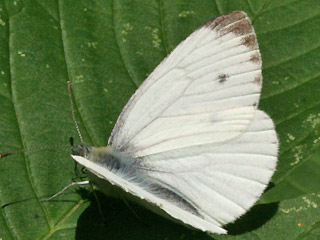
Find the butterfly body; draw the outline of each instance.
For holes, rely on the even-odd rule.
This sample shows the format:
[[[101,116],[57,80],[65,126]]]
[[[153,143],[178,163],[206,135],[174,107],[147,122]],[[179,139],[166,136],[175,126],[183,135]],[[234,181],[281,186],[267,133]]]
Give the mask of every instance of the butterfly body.
[[[161,182],[158,182],[148,176],[148,171],[154,171],[143,164],[143,159],[135,159],[128,154],[115,149],[110,146],[104,147],[93,147],[83,144],[73,147],[73,154],[84,157],[88,160],[106,169],[125,180],[133,183],[145,190],[161,198],[171,202],[194,213],[195,214],[200,215],[194,207],[184,199],[176,193],[162,185]],[[125,197],[132,200],[131,195],[124,194],[123,190],[119,190],[113,191],[112,186],[114,183],[109,184],[107,181],[101,181],[101,177],[96,178],[97,174],[90,174],[89,177],[95,185],[97,185],[106,195],[110,195],[114,197]],[[150,204],[144,201],[140,198],[136,198],[135,201],[145,206]],[[150,208],[154,211],[154,206]]]

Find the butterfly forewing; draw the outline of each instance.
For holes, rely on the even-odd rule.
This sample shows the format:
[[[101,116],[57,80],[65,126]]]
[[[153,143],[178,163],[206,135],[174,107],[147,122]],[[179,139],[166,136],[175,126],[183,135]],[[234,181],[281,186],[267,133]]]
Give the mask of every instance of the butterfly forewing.
[[[253,28],[246,14],[242,12],[234,12],[227,15],[221,16],[199,28],[184,41],[178,45],[174,51],[164,60],[144,82],[129,101],[119,118],[109,142],[115,148],[134,153],[137,157],[191,146],[226,141],[238,136],[249,126],[253,118],[259,100],[261,88],[261,59]]]

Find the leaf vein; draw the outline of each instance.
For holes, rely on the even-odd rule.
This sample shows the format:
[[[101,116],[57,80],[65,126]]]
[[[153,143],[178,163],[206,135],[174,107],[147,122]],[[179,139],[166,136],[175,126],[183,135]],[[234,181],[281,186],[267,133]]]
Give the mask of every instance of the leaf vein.
[[[253,7],[250,0],[246,0],[246,1],[251,12],[255,14],[254,10],[253,12]]]
[[[115,0],[113,0],[112,3],[112,20],[114,36],[115,42],[117,46],[117,48],[119,52],[120,59],[125,70],[129,78],[129,79],[133,84],[137,89],[139,87],[139,83],[133,80],[133,78],[130,74],[128,70],[127,66],[124,60],[121,48],[120,47],[116,30],[115,22]]]
[[[268,12],[273,11],[276,9],[281,8],[290,4],[296,3],[297,2],[301,2],[301,0],[296,0],[294,1],[288,2],[284,4],[271,8],[267,9],[263,11],[260,11],[259,15],[260,13],[260,15]]]
[[[218,10],[219,15],[222,15],[223,13],[222,9],[220,9],[219,5],[217,1],[218,0],[214,0],[214,2],[216,6],[217,12]]]
[[[306,108],[299,112],[296,112],[293,114],[284,119],[279,120],[281,121],[275,122],[275,125],[278,125],[283,123],[303,113],[314,108],[319,105],[320,105],[320,100],[319,102],[315,102],[317,103],[315,104],[311,107],[310,108]]]
[[[169,53],[169,52],[166,39],[165,37],[164,24],[164,13],[163,4],[163,0],[159,0],[159,4],[160,20],[161,29],[163,44],[164,49],[166,53],[167,56]]]
[[[265,94],[263,95],[265,96],[261,97],[261,100],[267,99],[271,97],[273,97],[279,95],[280,95],[287,92],[295,89],[302,86],[303,85],[308,83],[315,79],[319,78],[320,77],[320,73],[317,73],[317,75],[313,76],[298,84],[281,92],[276,92],[269,95]]]
[[[318,14],[316,15],[315,15],[311,17],[305,19],[298,22],[296,22],[292,24],[290,24],[280,28],[273,29],[269,31],[262,32],[258,32],[256,33],[260,35],[272,33],[279,31],[285,30],[289,28],[293,27],[302,23],[304,23],[315,18],[319,17],[320,15]]]
[[[18,128],[18,130],[23,148],[24,149],[26,148],[24,143],[23,136],[21,129],[20,122],[22,122],[19,118],[17,112],[14,94],[13,88],[12,83],[13,85],[12,72],[12,66],[13,62],[11,53],[10,48],[11,50],[11,32],[10,34],[11,22],[9,17],[8,19],[8,25],[7,29],[8,41],[8,54],[7,52],[8,59],[9,65],[8,63],[9,71],[9,80],[11,83],[11,91],[13,110]],[[50,223],[48,214],[46,208],[41,204],[33,181],[32,180],[31,175],[31,171],[28,164],[25,152],[23,152],[24,160],[26,168],[26,171],[29,183],[30,183],[32,191],[33,191],[39,205],[41,209],[45,216],[47,223],[47,224],[50,229]],[[14,236],[15,240],[18,237]]]
[[[251,21],[252,23],[253,26],[255,21],[259,16],[260,15],[262,15],[260,14],[264,12],[263,11],[267,5],[269,5],[272,0],[268,0],[270,1],[266,1],[258,12],[254,18],[253,17]]]
[[[59,221],[42,240],[46,240],[50,238],[55,232],[61,230],[60,228],[59,230],[59,226],[65,222],[65,220],[69,218],[81,205],[86,201],[82,199],[80,199],[80,200],[66,215],[61,219]]]
[[[52,18],[55,22],[59,24],[59,20],[54,17],[40,2],[41,1],[37,0],[36,1],[41,8]]]
[[[320,45],[317,46],[307,50],[302,53],[292,57],[289,57],[283,60],[281,60],[262,69],[264,70],[264,71],[270,68],[287,63],[300,57],[304,56],[313,51],[320,49]]]
[[[13,233],[9,226],[8,222],[7,217],[4,213],[3,209],[1,208],[2,215],[4,220],[4,222],[9,232],[14,239],[18,239],[17,238]]]
[[[62,20],[61,13],[61,4],[60,0],[58,2],[58,10],[59,22],[61,34],[61,40],[63,53],[63,57],[66,67],[66,78],[72,83],[71,78],[72,80],[71,74],[69,68],[69,62],[67,58],[68,55],[66,49],[66,38],[64,35],[64,24]],[[77,103],[77,99],[74,97],[74,104],[79,113],[81,122],[82,122],[87,133],[88,133],[91,140],[94,139],[94,135],[90,132],[90,128],[89,128],[84,120],[84,119],[80,110]],[[72,89],[71,87],[71,90],[73,93]]]

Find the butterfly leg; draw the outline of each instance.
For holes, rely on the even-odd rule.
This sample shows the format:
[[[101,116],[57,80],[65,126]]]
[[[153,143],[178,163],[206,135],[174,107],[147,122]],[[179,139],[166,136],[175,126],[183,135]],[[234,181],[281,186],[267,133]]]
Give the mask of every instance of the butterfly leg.
[[[80,185],[85,185],[89,184],[89,181],[83,181],[79,182],[73,182],[68,185],[65,187],[60,191],[48,198],[40,201],[45,202],[46,202],[51,200],[62,194],[69,188],[73,186]]]
[[[91,189],[97,204],[100,217],[101,217],[103,223],[106,223],[102,210],[101,204],[99,199],[94,188],[92,183],[90,182],[89,181],[90,187]]]

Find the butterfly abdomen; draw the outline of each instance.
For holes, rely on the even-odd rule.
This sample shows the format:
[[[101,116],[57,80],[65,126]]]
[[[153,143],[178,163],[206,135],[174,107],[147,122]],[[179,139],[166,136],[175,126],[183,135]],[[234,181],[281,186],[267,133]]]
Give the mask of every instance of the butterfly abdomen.
[[[145,190],[161,198],[166,200],[195,215],[202,217],[201,215],[194,206],[177,193],[158,182],[148,176],[148,172],[153,170],[148,168],[143,162],[144,162],[142,158],[137,159],[125,153],[108,146],[109,147],[94,148],[93,146],[87,158],[92,161],[107,169],[117,175],[128,181],[136,184]]]

